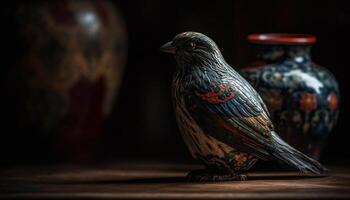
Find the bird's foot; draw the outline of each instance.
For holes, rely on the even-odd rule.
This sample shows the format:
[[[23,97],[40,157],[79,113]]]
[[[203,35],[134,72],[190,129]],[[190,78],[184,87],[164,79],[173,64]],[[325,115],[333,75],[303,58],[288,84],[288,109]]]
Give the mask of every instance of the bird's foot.
[[[188,173],[187,177],[190,181],[197,182],[212,182],[231,181],[243,181],[247,179],[247,175],[243,174],[234,174],[226,172],[221,172],[208,170],[202,169],[204,170],[195,170]]]

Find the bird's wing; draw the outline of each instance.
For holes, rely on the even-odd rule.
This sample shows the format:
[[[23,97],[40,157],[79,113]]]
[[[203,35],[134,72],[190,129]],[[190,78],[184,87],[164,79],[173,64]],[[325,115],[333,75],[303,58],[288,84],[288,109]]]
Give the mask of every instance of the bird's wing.
[[[251,86],[242,78],[238,76],[238,79],[226,80],[203,89],[193,89],[192,94],[187,96],[186,101],[186,106],[191,115],[204,132],[219,140],[232,146],[239,150],[250,153],[262,159],[267,158],[270,154],[270,149],[272,145],[270,140],[273,127],[264,104],[259,96]]]

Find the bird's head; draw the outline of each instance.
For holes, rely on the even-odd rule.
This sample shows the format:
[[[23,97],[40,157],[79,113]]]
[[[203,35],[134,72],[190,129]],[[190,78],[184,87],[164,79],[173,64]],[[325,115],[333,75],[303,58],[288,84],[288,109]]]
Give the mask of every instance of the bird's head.
[[[190,65],[191,66],[202,66],[208,64],[212,64],[217,62],[223,59],[219,50],[217,46],[214,41],[205,35],[200,33],[194,32],[184,32],[175,36],[173,40],[161,46],[160,50],[164,52],[174,54],[177,61],[179,65],[186,66]]]

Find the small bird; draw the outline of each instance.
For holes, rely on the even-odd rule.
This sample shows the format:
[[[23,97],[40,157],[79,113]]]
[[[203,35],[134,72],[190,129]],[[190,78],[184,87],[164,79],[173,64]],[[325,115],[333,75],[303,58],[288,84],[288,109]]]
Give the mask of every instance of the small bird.
[[[225,61],[219,49],[213,40],[203,34],[195,32],[184,32],[175,36],[173,40],[163,45],[161,51],[173,54],[177,63],[177,68],[173,78],[172,87],[172,92],[176,117],[181,134],[193,157],[203,162],[206,168],[202,170],[191,171],[187,176],[191,181],[218,181],[245,180],[247,177],[245,173],[258,160],[269,160],[274,159],[282,162],[304,173],[324,176],[328,175],[328,170],[318,162],[295,149],[282,140],[274,130],[267,108],[259,95],[252,86],[229,65]]]

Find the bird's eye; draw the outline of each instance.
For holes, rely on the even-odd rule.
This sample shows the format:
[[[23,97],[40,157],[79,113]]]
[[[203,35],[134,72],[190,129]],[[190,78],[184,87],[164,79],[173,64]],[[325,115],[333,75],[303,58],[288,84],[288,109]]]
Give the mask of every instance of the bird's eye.
[[[190,42],[187,44],[187,48],[190,49],[194,49],[196,45],[194,42]]]

